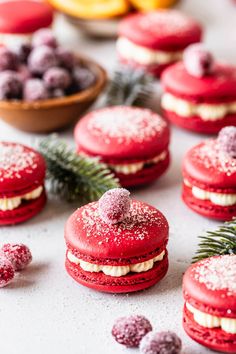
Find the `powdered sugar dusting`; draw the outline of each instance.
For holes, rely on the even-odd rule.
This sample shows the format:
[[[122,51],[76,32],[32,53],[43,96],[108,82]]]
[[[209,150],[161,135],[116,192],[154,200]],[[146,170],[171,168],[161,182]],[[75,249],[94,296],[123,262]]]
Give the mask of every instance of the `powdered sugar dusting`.
[[[130,143],[131,141],[140,142],[140,143],[144,141],[149,140],[161,133],[167,126],[166,122],[157,114],[147,109],[117,106],[112,108],[110,107],[101,110],[95,111],[90,114],[90,119],[88,124],[88,128],[91,133],[96,136],[104,136],[105,143],[109,144],[112,138],[118,139],[119,144]]]
[[[213,290],[226,290],[229,296],[232,295],[236,295],[236,255],[225,255],[217,257],[212,257],[199,262],[197,266],[193,268],[192,273],[195,279],[201,283],[205,284],[208,289]]]
[[[193,151],[192,156],[193,159],[196,159],[197,163],[204,165],[204,167],[208,169],[212,169],[212,173],[222,173],[226,175],[226,176],[230,176],[236,173],[236,159],[229,156],[230,155],[221,150],[216,140],[210,140],[201,145],[197,146]]]
[[[25,147],[19,144],[13,144],[1,142],[0,145],[0,183],[5,179],[21,178],[20,172],[24,171],[26,173],[31,174],[38,166],[36,162],[36,158],[37,156],[36,152],[27,150],[26,151]]]

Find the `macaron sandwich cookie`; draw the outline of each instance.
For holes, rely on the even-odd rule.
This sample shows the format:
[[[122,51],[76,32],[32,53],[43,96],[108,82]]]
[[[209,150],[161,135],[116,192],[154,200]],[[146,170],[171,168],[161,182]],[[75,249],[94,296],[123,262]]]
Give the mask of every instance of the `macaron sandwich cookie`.
[[[135,186],[144,184],[153,181],[165,172],[169,164],[169,153],[168,149],[169,141],[169,128],[166,122],[157,114],[148,109],[120,106],[115,106],[93,111],[80,120],[75,129],[75,137],[78,153],[92,157],[97,157],[112,170],[113,170],[119,179],[122,186]]]
[[[15,45],[21,43],[27,43],[31,41],[31,37],[34,32],[42,28],[50,27],[52,23],[53,19],[53,12],[52,7],[45,2],[38,1],[22,0],[8,0],[0,2],[0,43],[8,46]]]
[[[191,149],[186,155],[183,162],[183,200],[192,210],[204,216],[221,220],[231,220],[236,214],[236,127],[224,127],[219,134],[217,139],[211,139],[201,143]]]
[[[6,142],[0,142],[0,225],[7,225],[19,223],[28,220],[39,212],[45,204],[46,200],[46,196],[44,188],[45,169],[45,163],[43,158],[39,153],[32,149],[21,144]]]
[[[101,197],[99,201],[88,204],[76,210],[68,220],[65,229],[65,238],[67,247],[66,258],[66,270],[78,283],[99,291],[115,293],[133,292],[147,288],[155,284],[164,277],[168,269],[168,257],[166,247],[168,239],[168,223],[162,213],[155,208],[143,202],[130,199],[128,190],[116,188],[108,191]]]
[[[213,134],[217,133],[223,127],[229,125],[236,125],[236,67],[231,65],[215,62],[211,53],[204,48],[199,44],[195,44],[186,49],[184,56],[184,60],[166,69],[161,76],[161,80],[164,91],[161,104],[164,116],[173,123],[185,129],[200,133]]]
[[[143,68],[154,75],[159,76],[163,69],[182,58],[183,50],[190,44],[200,41],[202,36],[202,29],[200,24],[182,13],[175,10],[157,10],[144,13],[137,13],[129,16],[121,21],[118,32],[119,35],[117,43],[117,52],[121,62],[134,67]]]
[[[192,265],[186,272],[183,279],[183,294],[185,301],[183,316],[183,325],[186,332],[192,339],[205,346],[213,350],[225,353],[236,353],[236,255],[224,255],[207,258]]]

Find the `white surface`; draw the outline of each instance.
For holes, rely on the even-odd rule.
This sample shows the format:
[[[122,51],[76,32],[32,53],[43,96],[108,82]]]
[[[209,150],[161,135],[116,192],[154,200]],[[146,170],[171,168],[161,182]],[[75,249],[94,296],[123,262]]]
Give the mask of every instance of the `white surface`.
[[[28,269],[20,274],[10,286],[0,290],[0,333],[2,354],[101,354],[138,353],[138,350],[128,350],[117,344],[110,335],[112,324],[117,317],[134,313],[146,315],[152,322],[156,330],[174,330],[181,336],[184,346],[183,354],[203,354],[209,351],[189,339],[184,333],[181,326],[182,299],[181,292],[181,277],[196,249],[198,235],[210,228],[215,228],[218,224],[196,215],[185,207],[180,198],[181,182],[180,168],[182,157],[188,148],[200,141],[202,137],[173,128],[172,141],[172,164],[166,175],[155,184],[134,192],[135,197],[155,205],[166,215],[170,225],[170,236],[169,249],[171,266],[166,278],[154,287],[146,291],[130,295],[111,295],[96,292],[78,285],[64,271],[64,259],[65,247],[63,237],[64,222],[76,207],[51,199],[42,213],[27,223],[17,226],[0,229],[0,243],[9,242],[24,242],[30,246],[35,260]],[[218,57],[236,62],[236,31],[235,26],[236,6],[228,0],[211,0],[205,1],[190,0],[182,2],[179,6],[206,25],[206,42]],[[60,22],[57,29],[64,44],[87,54],[104,64],[110,70],[115,64],[114,42],[108,41],[100,42],[82,39],[71,27]],[[19,132],[0,122],[0,139],[22,142],[33,146],[39,137]],[[61,134],[73,143],[71,130]]]

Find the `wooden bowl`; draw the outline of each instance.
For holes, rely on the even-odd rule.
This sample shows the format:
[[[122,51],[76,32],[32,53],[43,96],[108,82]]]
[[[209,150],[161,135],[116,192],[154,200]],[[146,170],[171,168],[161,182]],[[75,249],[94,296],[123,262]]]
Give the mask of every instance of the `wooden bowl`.
[[[36,133],[47,133],[59,130],[71,124],[87,109],[91,106],[103,89],[107,81],[107,76],[105,70],[97,63],[89,59],[78,57],[78,62],[93,72],[97,78],[96,82],[89,88],[78,93],[60,98],[56,98],[33,102],[19,101],[0,101],[0,116],[3,121],[21,130]]]

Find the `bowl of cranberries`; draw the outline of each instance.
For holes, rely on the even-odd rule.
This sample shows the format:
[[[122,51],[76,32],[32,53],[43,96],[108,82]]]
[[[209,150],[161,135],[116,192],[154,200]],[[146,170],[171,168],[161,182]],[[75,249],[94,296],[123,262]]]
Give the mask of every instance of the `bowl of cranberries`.
[[[59,45],[52,31],[48,29],[42,29],[34,33],[31,44],[17,43],[8,47],[4,46],[0,47],[0,116],[2,120],[15,127],[22,130],[37,133],[50,132],[61,129],[69,125],[77,119],[96,99],[103,89],[106,83],[106,74],[103,68],[98,64],[92,60],[86,59]]]

